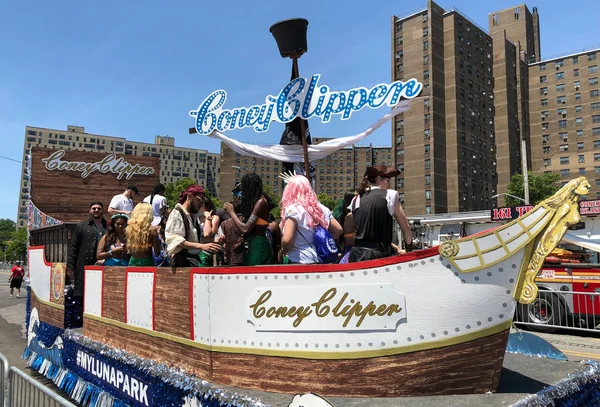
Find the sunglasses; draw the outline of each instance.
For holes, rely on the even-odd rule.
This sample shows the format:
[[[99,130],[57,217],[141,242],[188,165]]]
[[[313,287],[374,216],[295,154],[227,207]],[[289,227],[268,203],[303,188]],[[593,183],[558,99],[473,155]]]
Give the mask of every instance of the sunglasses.
[[[96,207],[92,207],[91,210],[94,211],[101,211],[104,209],[102,208]]]

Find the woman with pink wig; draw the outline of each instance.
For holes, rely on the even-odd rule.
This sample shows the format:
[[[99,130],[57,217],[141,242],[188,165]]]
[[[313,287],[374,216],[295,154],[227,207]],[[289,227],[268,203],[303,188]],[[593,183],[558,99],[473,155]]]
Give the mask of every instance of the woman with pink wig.
[[[306,264],[319,263],[319,258],[314,245],[314,238],[315,228],[319,225],[328,230],[335,240],[342,234],[342,228],[329,209],[320,203],[307,178],[300,175],[289,177],[280,202],[283,234],[279,257],[281,263],[286,254],[290,263],[302,263]]]

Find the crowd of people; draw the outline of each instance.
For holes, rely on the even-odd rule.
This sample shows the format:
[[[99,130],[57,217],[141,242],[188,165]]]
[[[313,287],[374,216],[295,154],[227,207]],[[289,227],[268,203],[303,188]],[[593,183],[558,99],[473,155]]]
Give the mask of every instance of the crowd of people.
[[[410,250],[412,242],[411,230],[395,190],[390,188],[390,179],[400,174],[397,169],[383,165],[369,166],[357,190],[347,192],[336,210],[332,211],[320,203],[308,179],[300,174],[284,176],[285,185],[280,203],[280,221],[273,216],[274,201],[264,192],[261,178],[255,174],[247,174],[233,187],[231,200],[218,210],[200,185],[192,185],[180,193],[175,208],[168,208],[164,185],[159,184],[138,204],[134,206],[134,198],[139,195],[138,187],[129,185],[124,192],[113,197],[108,208],[109,221],[105,219],[103,202],[95,201],[90,204],[89,218],[79,223],[72,236],[68,254],[67,275],[75,280],[74,296],[83,296],[83,274],[85,265],[124,266],[167,266],[176,267],[251,266],[270,264],[311,264],[324,262],[320,242],[322,234],[336,242],[332,250],[338,263],[356,262],[385,257],[400,252],[401,243],[394,243],[394,223],[399,224],[405,243],[405,250]]]

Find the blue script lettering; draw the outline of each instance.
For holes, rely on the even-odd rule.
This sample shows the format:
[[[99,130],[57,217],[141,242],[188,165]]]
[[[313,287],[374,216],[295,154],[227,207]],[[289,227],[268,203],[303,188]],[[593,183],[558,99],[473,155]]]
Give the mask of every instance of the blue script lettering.
[[[269,129],[271,122],[288,123],[298,117],[305,119],[313,117],[320,117],[323,123],[329,122],[334,115],[341,115],[342,120],[348,120],[353,113],[367,107],[375,109],[385,106],[396,106],[402,98],[407,99],[415,98],[421,93],[423,85],[414,78],[405,82],[397,81],[390,84],[379,84],[369,89],[361,87],[344,91],[331,91],[327,85],[318,85],[320,75],[316,74],[309,79],[303,78],[297,78],[288,83],[276,96],[269,95],[265,99],[265,104],[231,109],[223,109],[228,94],[223,90],[217,90],[207,97],[197,109],[189,112],[190,116],[195,117],[197,132],[202,135],[207,135],[216,130],[220,132],[251,127],[257,132],[264,132]]]

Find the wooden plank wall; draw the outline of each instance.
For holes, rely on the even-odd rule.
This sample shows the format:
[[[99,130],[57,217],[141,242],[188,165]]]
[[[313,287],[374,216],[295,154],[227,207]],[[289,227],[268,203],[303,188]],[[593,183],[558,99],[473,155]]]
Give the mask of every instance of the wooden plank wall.
[[[48,170],[42,160],[59,150],[35,147],[32,150],[31,198],[34,204],[47,215],[64,222],[75,222],[85,219],[89,212],[89,204],[94,200],[103,201],[106,211],[113,196],[122,193],[129,184],[136,185],[141,195],[133,200],[138,204],[143,198],[151,193],[154,186],[159,182],[160,170],[160,158],[128,155],[116,155],[122,158],[132,165],[138,164],[145,167],[151,167],[155,169],[154,173],[149,175],[136,175],[128,180],[124,177],[119,180],[116,174],[110,172],[104,173],[97,171],[93,172],[84,179],[81,172],[71,171]],[[67,151],[60,161],[68,161],[93,163],[102,161],[109,153],[105,152],[101,153],[77,151]]]

